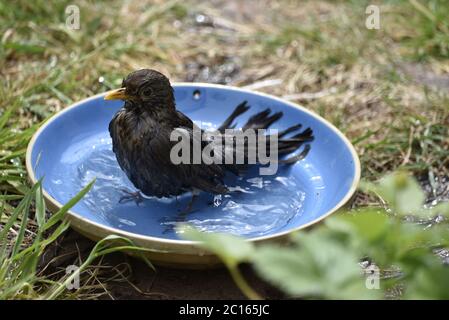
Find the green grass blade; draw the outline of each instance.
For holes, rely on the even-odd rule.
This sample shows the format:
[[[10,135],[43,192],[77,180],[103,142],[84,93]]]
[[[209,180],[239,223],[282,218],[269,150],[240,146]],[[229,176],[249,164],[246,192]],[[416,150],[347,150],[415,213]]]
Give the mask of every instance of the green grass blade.
[[[26,198],[25,203],[22,210],[21,210],[23,214],[22,215],[21,224],[18,235],[15,242],[11,255],[14,256],[20,249],[23,243],[23,241],[27,225],[30,209],[31,201],[34,194],[41,185],[39,181],[36,185],[28,195]]]
[[[5,201],[6,199],[0,197],[0,200],[4,200],[1,202],[0,213],[0,223],[2,222],[2,218],[5,211]]]
[[[37,187],[37,183],[25,196],[24,198],[14,210],[11,215],[7,222],[3,227],[2,231],[0,233],[0,244],[5,244],[7,235],[10,229],[17,220],[27,203],[30,202],[33,195]]]
[[[42,189],[42,185],[41,183],[36,191],[35,204],[36,208],[35,213],[36,221],[38,225],[40,232],[43,228],[43,226],[45,222],[45,218],[46,208]]]
[[[11,115],[15,108],[14,107],[6,110],[0,118],[0,130],[3,129],[10,118]]]
[[[95,178],[87,185],[74,197],[68,202],[57,212],[47,221],[43,227],[43,231],[47,230],[63,218],[66,213],[82,198],[88,193],[95,182]]]
[[[80,274],[97,258],[106,254],[114,252],[126,250],[133,251],[142,252],[140,253],[151,251],[151,250],[144,248],[136,246],[132,241],[126,238],[119,236],[115,235],[111,235],[104,238],[98,242],[92,250],[85,262],[80,266],[77,273],[74,272],[61,283],[60,283],[46,294],[44,298],[50,300],[58,298],[64,291],[68,284],[72,282],[75,277]],[[149,267],[155,270],[154,266],[151,263],[146,257],[142,255],[142,257]],[[113,245],[119,242],[125,243],[128,245],[116,246]]]

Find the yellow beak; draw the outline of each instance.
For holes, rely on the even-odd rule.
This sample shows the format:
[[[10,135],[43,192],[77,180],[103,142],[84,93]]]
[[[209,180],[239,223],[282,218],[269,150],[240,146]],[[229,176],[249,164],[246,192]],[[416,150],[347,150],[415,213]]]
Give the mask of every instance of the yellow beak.
[[[125,100],[127,99],[127,95],[125,93],[126,88],[121,88],[109,92],[104,96],[104,100]]]

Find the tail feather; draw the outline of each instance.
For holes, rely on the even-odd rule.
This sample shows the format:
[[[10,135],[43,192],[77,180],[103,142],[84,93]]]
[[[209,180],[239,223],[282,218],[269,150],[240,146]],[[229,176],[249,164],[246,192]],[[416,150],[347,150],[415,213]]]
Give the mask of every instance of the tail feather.
[[[288,164],[292,164],[305,158],[309,152],[311,148],[310,144],[306,144],[304,147],[304,150],[300,153],[296,155],[286,159],[279,160],[279,163]]]
[[[298,124],[293,126],[292,126],[282,131],[278,134],[278,137],[281,138],[287,135],[288,134],[300,129],[302,126],[302,124]]]
[[[233,121],[240,115],[246,112],[246,111],[251,107],[247,105],[247,101],[244,101],[238,105],[231,114],[222,124],[218,129],[219,132],[223,133],[225,129],[231,129],[235,128],[236,124],[233,124]]]
[[[299,133],[292,137],[294,139],[302,139],[304,141],[309,141],[313,140],[313,130],[310,128],[308,128],[303,131],[304,132]]]
[[[286,159],[279,160],[279,163],[291,164],[302,159],[307,155],[311,148],[309,142],[314,141],[313,130],[309,127],[302,131],[298,132],[302,127],[300,123],[278,132],[278,155],[281,156],[289,154],[299,150],[304,145],[303,150],[298,154]],[[256,130],[261,129],[267,129],[284,115],[282,112],[278,112],[272,113],[271,109],[268,108],[251,116],[242,128],[243,131],[250,129]],[[236,107],[232,113],[223,123],[218,129],[222,133],[224,133],[225,129],[232,129],[236,127],[234,121],[237,117],[245,112],[250,108],[247,104],[246,100]],[[247,165],[241,165],[231,164],[225,166],[227,169],[236,174],[245,169]],[[245,155],[245,159],[247,156],[247,152],[250,152],[251,147],[246,146]],[[268,145],[270,141],[269,137],[267,137],[267,150],[269,150]],[[291,134],[294,134],[288,138],[287,136]]]
[[[303,131],[297,134],[290,138],[284,139],[280,139],[278,142],[278,154],[280,155],[284,155],[295,151],[301,147],[304,143],[313,141],[314,137],[313,134],[313,130],[310,128],[308,128]]]
[[[278,120],[283,116],[283,112],[277,112],[270,116],[271,110],[268,108],[250,117],[247,122],[243,127],[243,130],[252,129],[256,130],[261,129],[265,129],[269,128],[272,124]]]

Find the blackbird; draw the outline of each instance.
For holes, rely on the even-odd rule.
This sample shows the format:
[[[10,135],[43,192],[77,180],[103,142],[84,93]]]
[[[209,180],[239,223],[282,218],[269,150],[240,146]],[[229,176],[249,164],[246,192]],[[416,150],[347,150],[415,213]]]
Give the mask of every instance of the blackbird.
[[[199,190],[215,194],[223,194],[229,191],[223,181],[224,176],[228,171],[238,175],[248,164],[231,164],[207,163],[193,164],[185,163],[175,164],[171,161],[170,154],[172,148],[177,142],[170,139],[171,131],[181,128],[191,136],[194,129],[201,130],[186,115],[176,109],[174,93],[168,78],[158,71],[147,69],[143,69],[132,72],[123,80],[122,87],[105,95],[104,100],[112,100],[119,99],[125,101],[124,105],[115,115],[109,125],[109,131],[112,139],[113,151],[121,168],[125,172],[129,179],[140,192],[131,193],[120,200],[128,200],[134,199],[137,203],[142,200],[140,191],[146,196],[165,197],[172,197],[191,191],[193,195],[188,211]],[[285,160],[279,160],[280,163],[293,163],[302,158],[307,154],[310,148],[309,142],[313,140],[313,133],[310,127],[298,133],[302,125],[298,124],[278,133],[278,155],[282,156],[295,151],[305,143],[305,148],[300,154]],[[283,116],[282,112],[271,113],[270,108],[251,116],[242,129],[266,129]],[[240,103],[217,130],[225,135],[226,129],[235,128],[234,120],[249,109],[246,101]],[[201,148],[207,147],[212,141],[201,141]],[[298,132],[287,139],[285,135]],[[221,150],[215,151],[228,152],[220,146]],[[226,138],[233,139],[228,134]]]

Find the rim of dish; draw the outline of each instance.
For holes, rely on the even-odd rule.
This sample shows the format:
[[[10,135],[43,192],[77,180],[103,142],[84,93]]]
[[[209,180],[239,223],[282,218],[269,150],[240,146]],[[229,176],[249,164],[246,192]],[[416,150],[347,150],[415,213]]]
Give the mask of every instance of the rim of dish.
[[[196,82],[192,83],[186,82],[174,82],[171,86],[179,87],[217,88],[227,90],[253,94],[276,100],[306,113],[312,117],[322,122],[332,130],[344,142],[351,154],[354,165],[354,175],[351,186],[344,197],[331,209],[319,217],[301,226],[280,232],[252,238],[245,238],[246,241],[254,242],[258,242],[266,240],[273,240],[287,235],[293,232],[304,229],[318,223],[337,211],[350,199],[356,190],[361,177],[361,167],[359,158],[352,144],[344,134],[330,122],[312,111],[300,105],[269,94],[237,87],[215,84]],[[197,241],[174,239],[169,239],[129,232],[102,224],[88,219],[75,212],[71,209],[66,213],[71,217],[82,222],[89,224],[93,227],[98,228],[111,234],[115,234],[132,239],[155,242],[162,244],[172,244],[190,246],[200,243]],[[79,101],[67,107],[54,115],[45,122],[34,134],[27,147],[26,156],[26,169],[30,179],[33,184],[37,182],[32,164],[31,157],[32,151],[35,143],[40,134],[45,130],[48,125],[65,113],[91,100],[95,100],[111,91],[107,91],[87,98]],[[43,195],[46,200],[50,202],[58,208],[64,206],[55,199],[43,188]]]

